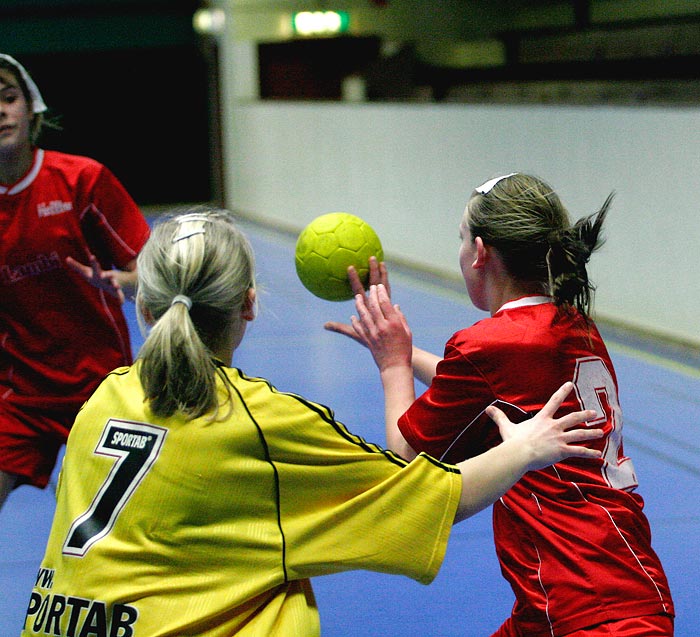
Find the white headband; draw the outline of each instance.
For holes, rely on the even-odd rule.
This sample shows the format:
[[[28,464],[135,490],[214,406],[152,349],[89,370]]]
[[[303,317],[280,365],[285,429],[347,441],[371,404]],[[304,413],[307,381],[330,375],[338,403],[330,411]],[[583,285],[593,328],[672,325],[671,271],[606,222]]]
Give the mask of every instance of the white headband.
[[[35,114],[46,112],[47,107],[38,88],[25,69],[19,62],[9,55],[0,53],[0,59],[1,59],[7,62],[18,71],[26,85],[30,94],[32,101],[32,109]]]
[[[198,234],[205,234],[206,232],[205,224],[211,221],[206,213],[188,213],[176,218],[179,228],[177,233],[172,240],[172,244]]]
[[[476,188],[475,187],[475,191],[483,195],[491,191],[496,184],[502,180],[517,174],[518,173],[509,173],[509,174],[498,177],[487,181],[481,185]]]

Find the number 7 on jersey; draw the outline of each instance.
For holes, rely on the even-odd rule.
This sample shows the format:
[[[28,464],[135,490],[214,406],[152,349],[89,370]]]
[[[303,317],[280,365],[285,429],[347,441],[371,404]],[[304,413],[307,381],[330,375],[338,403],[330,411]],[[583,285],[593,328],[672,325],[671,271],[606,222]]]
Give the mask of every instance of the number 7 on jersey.
[[[110,532],[119,514],[143,478],[153,465],[160,452],[167,430],[153,425],[110,419],[107,423],[94,453],[98,455],[108,456],[116,458],[115,464],[97,493],[87,511],[75,520],[68,531],[67,538],[63,546],[63,554],[82,557],[92,545]]]

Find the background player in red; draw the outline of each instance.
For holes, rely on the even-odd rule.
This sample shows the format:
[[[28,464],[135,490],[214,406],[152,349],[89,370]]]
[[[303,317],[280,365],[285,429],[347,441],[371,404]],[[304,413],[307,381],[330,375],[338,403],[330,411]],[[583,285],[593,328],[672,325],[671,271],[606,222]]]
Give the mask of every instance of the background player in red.
[[[108,371],[131,362],[131,344],[121,305],[134,289],[136,255],[148,237],[148,225],[131,197],[108,169],[91,159],[38,148],[36,144],[46,108],[39,90],[19,61],[0,53],[0,507],[13,487],[26,483],[45,488],[78,409]]]
[[[589,312],[593,290],[585,265],[600,242],[599,234],[613,196],[607,198],[600,211],[573,224],[557,194],[539,178],[523,174],[513,174],[491,180],[474,190],[460,224],[460,266],[472,303],[492,316],[456,333],[446,344],[443,359],[412,346],[412,336],[402,312],[390,302],[385,266],[373,262],[370,292],[366,297],[355,272],[351,272],[359,318],[352,317],[352,326],[329,322],[327,329],[350,335],[370,348],[378,366],[385,392],[388,446],[408,459],[421,451],[452,462],[483,452],[501,441],[495,427],[483,416],[486,406],[498,403],[514,420],[542,407],[552,390],[569,379],[576,389],[563,408],[567,411],[593,407],[601,416],[588,424],[602,427],[606,437],[591,444],[605,454],[598,460],[570,460],[526,475],[492,507],[495,541],[502,572],[517,597],[511,616],[495,634],[499,637],[544,637],[613,635],[642,637],[673,635],[673,604],[664,570],[651,545],[651,536],[632,463],[622,450],[622,419],[615,369]],[[415,402],[413,375],[430,386]]]
[[[274,388],[267,379],[253,377],[230,365],[257,307],[253,251],[227,211],[198,210],[171,218],[161,218],[139,256],[137,309],[151,329],[134,365],[109,374],[79,412],[69,438],[57,493],[57,506],[47,547],[30,600],[23,635],[87,634],[282,637],[319,635],[319,619],[309,577],[360,568],[403,575],[427,584],[435,577],[443,558],[452,524],[489,505],[526,471],[574,455],[596,459],[600,452],[570,443],[600,438],[600,429],[567,429],[596,414],[590,410],[568,415],[560,422],[551,417],[572,387],[564,386],[538,416],[516,427],[498,416],[506,442],[455,467],[422,455],[409,462],[350,433],[325,406]]]

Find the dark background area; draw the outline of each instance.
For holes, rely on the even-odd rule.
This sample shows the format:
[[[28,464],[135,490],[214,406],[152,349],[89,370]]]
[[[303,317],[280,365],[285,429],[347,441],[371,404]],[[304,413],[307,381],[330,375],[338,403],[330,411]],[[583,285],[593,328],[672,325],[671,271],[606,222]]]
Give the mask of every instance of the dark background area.
[[[217,56],[214,39],[197,36],[191,19],[202,3],[197,0],[0,0],[0,50],[18,58],[32,74],[61,130],[47,130],[39,142],[45,147],[91,156],[109,166],[142,206],[198,202],[224,203],[220,131]],[[573,21],[565,26],[532,27],[483,33],[504,45],[505,60],[492,66],[453,66],[424,61],[409,36],[392,54],[383,50],[383,34],[371,32],[375,25],[369,20],[362,35],[258,42],[260,98],[342,100],[343,80],[350,75],[363,78],[367,101],[442,101],[462,103],[538,103],[612,105],[696,106],[700,98],[700,10],[684,16],[665,15],[660,1],[658,16],[621,21],[593,22],[590,0],[572,0]],[[379,8],[402,4],[362,0]]]
[[[60,124],[60,130],[45,129],[39,141],[41,147],[90,156],[109,166],[141,206],[214,200],[210,138],[215,128],[210,103],[210,54],[192,28],[192,16],[200,3],[190,0],[37,0],[33,1],[3,0],[0,4],[0,50],[17,58],[32,75],[49,107],[48,118]]]
[[[354,73],[364,73],[380,56],[381,40],[378,36],[355,37],[342,37],[301,39],[282,42],[258,43],[260,94],[261,99],[319,99],[332,100],[341,98],[343,78]]]

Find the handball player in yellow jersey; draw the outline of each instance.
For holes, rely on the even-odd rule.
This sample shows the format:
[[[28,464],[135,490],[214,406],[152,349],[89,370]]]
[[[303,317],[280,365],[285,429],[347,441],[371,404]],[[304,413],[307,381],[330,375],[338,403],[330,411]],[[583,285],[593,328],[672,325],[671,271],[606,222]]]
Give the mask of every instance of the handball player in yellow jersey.
[[[447,465],[421,453],[410,462],[349,432],[327,407],[276,389],[266,379],[251,377],[230,364],[256,309],[254,258],[249,244],[226,211],[196,210],[158,222],[138,259],[137,308],[150,331],[135,364],[110,373],[80,411],[70,434],[57,493],[57,506],[48,544],[30,598],[22,635],[95,635],[99,637],[218,636],[311,637],[320,633],[319,619],[309,577],[357,568],[404,575],[428,584],[441,566],[452,524],[489,506],[525,473],[569,457],[599,458],[599,452],[575,445],[599,437],[598,429],[571,428],[595,416],[593,411],[576,412],[558,420],[552,417],[572,387],[564,385],[537,416],[516,427],[495,407],[490,413],[501,429],[504,443],[458,465]]]

